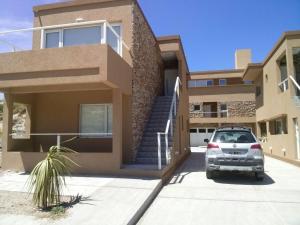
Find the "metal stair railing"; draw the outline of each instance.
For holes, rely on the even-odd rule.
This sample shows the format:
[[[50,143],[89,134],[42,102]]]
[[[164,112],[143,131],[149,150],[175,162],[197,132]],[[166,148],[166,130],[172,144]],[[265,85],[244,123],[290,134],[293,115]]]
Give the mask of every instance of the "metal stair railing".
[[[166,125],[165,132],[157,132],[158,148],[158,170],[162,170],[162,149],[161,138],[164,137],[165,141],[165,145],[166,163],[167,166],[170,162],[171,158],[171,154],[168,141],[169,141],[169,133],[173,139],[174,129],[174,119],[176,119],[177,113],[177,102],[179,101],[180,93],[180,88],[181,82],[179,76],[178,76],[176,80],[175,86],[169,113],[168,120]]]
[[[294,78],[294,77],[290,75],[289,77],[294,85],[298,90],[299,92],[300,90],[300,86]]]

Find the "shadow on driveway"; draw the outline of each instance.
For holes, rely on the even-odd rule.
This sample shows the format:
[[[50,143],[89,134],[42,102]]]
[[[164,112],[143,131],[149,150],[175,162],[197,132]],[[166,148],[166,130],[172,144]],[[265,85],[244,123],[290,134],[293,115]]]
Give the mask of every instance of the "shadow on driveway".
[[[231,172],[225,172],[216,172],[215,176],[213,180],[216,183],[232,184],[241,185],[270,185],[276,182],[273,179],[265,173],[265,177],[263,181],[257,181],[253,173]],[[192,151],[188,159],[184,162],[180,168],[178,168],[173,177],[168,184],[173,184],[182,183],[185,177],[191,173],[196,172],[205,172],[205,152]]]
[[[232,172],[227,171],[229,172],[221,171],[223,172],[218,172],[216,173],[214,179],[213,177],[214,182],[219,183],[229,184],[246,185],[270,185],[275,183],[275,181],[269,176],[265,173],[265,177],[263,181],[257,181],[253,173]]]

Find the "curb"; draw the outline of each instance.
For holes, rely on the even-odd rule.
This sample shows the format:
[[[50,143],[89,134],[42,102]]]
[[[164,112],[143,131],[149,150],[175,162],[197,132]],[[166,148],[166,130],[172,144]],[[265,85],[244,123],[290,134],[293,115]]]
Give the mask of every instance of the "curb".
[[[140,207],[135,213],[132,217],[127,224],[128,225],[133,225],[137,224],[146,211],[150,206],[155,198],[156,198],[163,186],[162,184],[162,180],[160,180],[160,181],[155,188],[143,203]]]

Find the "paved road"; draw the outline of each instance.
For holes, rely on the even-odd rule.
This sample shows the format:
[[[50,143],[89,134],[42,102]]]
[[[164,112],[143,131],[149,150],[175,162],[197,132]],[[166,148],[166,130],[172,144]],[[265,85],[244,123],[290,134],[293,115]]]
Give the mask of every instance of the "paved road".
[[[168,185],[164,187],[153,203],[138,223],[140,225],[177,225],[249,225],[300,225],[300,168],[294,166],[272,158],[266,157],[266,179],[262,182],[256,181],[253,177],[241,174],[241,175],[224,174],[213,180],[206,179],[204,169],[204,153],[198,150],[192,152],[190,157],[178,171]]]

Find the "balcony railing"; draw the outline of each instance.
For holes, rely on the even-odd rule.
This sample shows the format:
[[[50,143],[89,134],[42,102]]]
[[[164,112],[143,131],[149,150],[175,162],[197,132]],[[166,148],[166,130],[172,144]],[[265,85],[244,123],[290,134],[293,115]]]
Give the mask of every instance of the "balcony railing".
[[[289,81],[288,76],[287,78],[280,82],[278,85],[281,91],[281,92],[285,92],[288,88],[288,79]]]
[[[203,111],[191,111],[190,114],[194,115],[198,115],[195,117],[204,118],[224,118],[229,117],[229,111],[227,110],[220,110],[218,111],[213,112]]]
[[[50,30],[58,30],[62,30],[72,28],[79,28],[90,27],[98,25],[101,27],[101,40],[98,44],[107,44],[111,46],[118,54],[122,56],[123,47],[129,51],[128,45],[124,42],[122,38],[109,22],[105,20],[97,20],[95,21],[90,21],[78,22],[48,26],[28,28],[15,30],[3,31],[0,32],[0,53],[11,52],[32,50],[34,48],[44,48],[45,33]],[[63,47],[63,44],[61,44],[63,37],[61,37],[59,47]],[[37,33],[40,40],[36,40],[36,35]],[[41,43],[38,47],[35,42]]]

